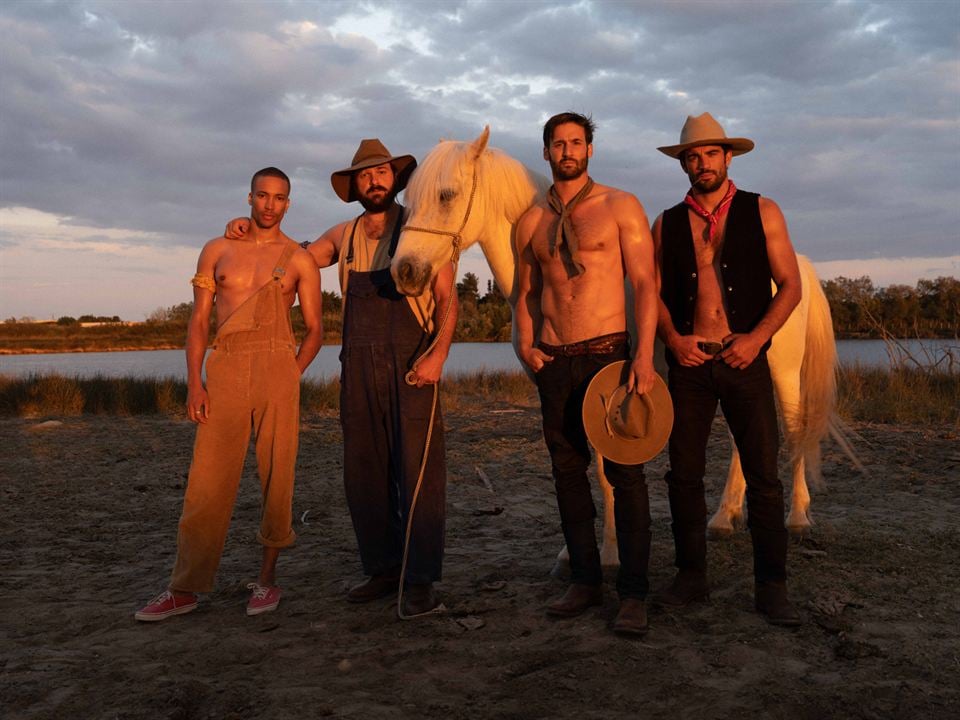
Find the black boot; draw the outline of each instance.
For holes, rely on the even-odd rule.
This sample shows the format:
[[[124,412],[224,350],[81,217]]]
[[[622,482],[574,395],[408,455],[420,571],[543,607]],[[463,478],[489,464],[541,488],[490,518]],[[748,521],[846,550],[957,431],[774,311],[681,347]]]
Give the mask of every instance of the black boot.
[[[687,569],[679,569],[670,585],[653,594],[653,602],[661,606],[679,608],[694,602],[709,600],[709,587],[705,570]]]
[[[654,593],[652,600],[656,604],[667,607],[682,607],[697,601],[705,601],[709,599],[709,587],[706,570],[706,526],[680,526],[674,521],[672,528],[675,545],[675,565],[679,569],[670,585]]]
[[[770,624],[786,627],[796,627],[802,624],[802,620],[797,610],[788,599],[785,582],[758,582],[755,586],[755,605],[757,612],[763,615]]]

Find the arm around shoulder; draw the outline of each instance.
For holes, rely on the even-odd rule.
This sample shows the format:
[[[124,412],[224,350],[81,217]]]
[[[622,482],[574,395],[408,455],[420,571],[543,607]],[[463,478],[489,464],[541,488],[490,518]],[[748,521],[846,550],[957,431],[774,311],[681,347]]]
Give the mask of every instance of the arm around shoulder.
[[[339,260],[339,252],[345,227],[349,224],[349,221],[334,226],[326,231],[312,243],[307,248],[317,267],[324,268],[331,266]]]

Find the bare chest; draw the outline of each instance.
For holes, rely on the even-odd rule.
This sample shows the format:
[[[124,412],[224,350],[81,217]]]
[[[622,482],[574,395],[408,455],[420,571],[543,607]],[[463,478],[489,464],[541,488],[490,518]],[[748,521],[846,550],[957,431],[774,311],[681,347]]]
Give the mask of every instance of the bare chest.
[[[215,273],[219,295],[248,295],[270,282],[284,248],[274,245],[270,245],[261,248],[246,246],[241,246],[225,254],[216,262]],[[295,281],[289,277],[289,272],[281,276],[281,286],[286,293],[295,288]]]
[[[576,207],[570,218],[578,252],[584,257],[584,261],[589,262],[592,258],[598,258],[613,254],[619,257],[620,250],[619,239],[619,227],[611,215],[604,211],[603,203],[592,203],[583,207]],[[540,264],[546,267],[558,261],[556,246],[559,241],[560,216],[553,211],[545,210],[533,238],[533,250]]]

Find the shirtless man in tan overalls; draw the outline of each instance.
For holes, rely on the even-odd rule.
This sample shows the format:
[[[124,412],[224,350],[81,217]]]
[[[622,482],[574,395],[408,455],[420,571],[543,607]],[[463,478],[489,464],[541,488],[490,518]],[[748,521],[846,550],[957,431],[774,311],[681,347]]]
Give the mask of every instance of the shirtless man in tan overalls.
[[[595,511],[587,471],[591,456],[580,415],[584,392],[593,376],[607,364],[630,359],[628,390],[646,394],[654,386],[653,347],[657,316],[653,245],[644,208],[631,193],[594,183],[587,173],[588,159],[593,155],[591,119],[571,112],[552,117],[545,126],[543,155],[550,165],[554,181],[547,199],[530,208],[519,222],[516,237],[518,257],[518,298],[516,312],[519,356],[535,375],[540,396],[545,440],[550,452],[562,527],[570,557],[571,583],[564,596],[546,606],[548,617],[573,617],[602,602],[602,575],[594,528]],[[650,515],[643,465],[621,465],[604,458],[604,468],[614,491],[618,546],[621,564],[617,581],[620,609],[612,629],[620,634],[643,635],[647,629],[645,603],[650,536]],[[634,289],[637,347],[632,355],[627,330],[625,275]]]
[[[262,512],[257,539],[263,546],[262,566],[246,610],[250,616],[276,609],[281,591],[274,582],[279,551],[296,540],[291,526],[294,473],[298,442],[300,376],[319,351],[322,340],[320,278],[313,258],[280,230],[281,221],[289,206],[290,179],[276,168],[266,168],[253,175],[248,201],[251,207],[250,229],[242,239],[215,238],[203,247],[194,278],[194,305],[188,329],[186,352],[188,376],[187,414],[198,427],[178,535],[178,552],[169,588],[134,615],[138,621],[158,621],[196,609],[198,592],[210,592],[220,559],[251,434],[253,428],[262,490]],[[298,351],[290,325],[290,308],[298,295],[307,331]],[[219,327],[206,368],[206,385],[201,375],[215,299]]]

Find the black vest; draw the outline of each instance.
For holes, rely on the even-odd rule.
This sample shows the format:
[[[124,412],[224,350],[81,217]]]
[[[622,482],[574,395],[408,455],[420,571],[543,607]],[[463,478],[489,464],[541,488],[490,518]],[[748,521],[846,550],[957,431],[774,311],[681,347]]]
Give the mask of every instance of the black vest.
[[[718,269],[728,322],[733,333],[749,333],[764,316],[772,299],[771,273],[759,208],[759,194],[737,190],[728,212]],[[681,203],[663,212],[661,227],[661,297],[670,313],[674,327],[682,335],[693,334],[694,312],[698,287],[696,258],[687,205]],[[672,354],[667,350],[667,362],[673,362]],[[768,342],[760,352],[767,351]]]

